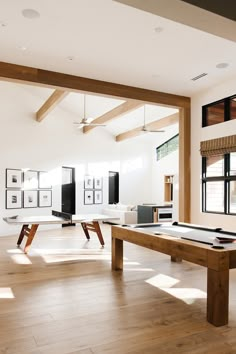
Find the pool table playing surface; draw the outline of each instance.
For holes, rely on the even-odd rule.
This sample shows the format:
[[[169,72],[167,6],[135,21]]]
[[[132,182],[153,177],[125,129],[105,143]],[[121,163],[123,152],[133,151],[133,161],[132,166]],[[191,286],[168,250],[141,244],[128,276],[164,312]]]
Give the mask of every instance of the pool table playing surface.
[[[123,241],[125,241],[147,248],[166,254],[171,256],[172,261],[178,261],[185,260],[203,266],[207,268],[207,321],[216,326],[226,325],[228,321],[229,291],[229,270],[236,267],[236,238],[236,234],[232,232],[228,232],[218,228],[211,228],[190,224],[182,223],[142,224],[132,225],[112,226],[112,270],[123,270]]]

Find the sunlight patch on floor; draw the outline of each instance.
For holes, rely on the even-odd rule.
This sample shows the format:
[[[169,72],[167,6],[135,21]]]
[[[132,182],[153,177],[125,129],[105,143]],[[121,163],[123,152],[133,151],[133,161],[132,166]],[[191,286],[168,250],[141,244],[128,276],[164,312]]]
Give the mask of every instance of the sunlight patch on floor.
[[[161,290],[162,290],[177,298],[181,300],[187,304],[192,304],[194,303],[196,299],[206,299],[207,297],[207,296],[206,292],[199,290],[201,289],[191,288],[161,288]]]
[[[20,248],[17,248],[13,249],[8,249],[7,252],[8,253],[10,254],[10,258],[12,259],[14,263],[18,264],[22,264],[26,265],[28,264],[32,264],[32,263],[26,254]]]
[[[141,264],[139,262],[125,261],[124,260],[123,265],[137,265],[137,266]]]
[[[141,271],[146,272],[153,272],[154,270],[150,268],[126,268],[125,271],[138,271],[143,272]]]
[[[8,248],[7,253],[19,254],[23,254],[25,253],[21,250],[23,249],[17,248],[13,248],[15,249],[9,249]]]
[[[163,274],[159,274],[155,276],[146,280],[147,283],[160,289],[161,290],[166,292],[172,296],[173,296],[181,300],[187,304],[191,304],[195,302],[196,299],[204,299],[208,298],[206,292],[196,288],[174,288],[174,286],[181,281],[177,279]]]
[[[169,288],[175,285],[180,282],[178,279],[162,274],[159,274],[145,281],[148,283],[150,283],[149,284],[159,288]]]
[[[32,264],[32,263],[28,257],[24,254],[14,254],[16,255],[11,255],[11,259],[12,259],[14,263],[19,264],[23,264],[27,265],[28,264]]]
[[[1,287],[3,288],[0,287],[0,299],[10,299],[15,298],[15,297],[11,289],[12,288],[5,288]]]

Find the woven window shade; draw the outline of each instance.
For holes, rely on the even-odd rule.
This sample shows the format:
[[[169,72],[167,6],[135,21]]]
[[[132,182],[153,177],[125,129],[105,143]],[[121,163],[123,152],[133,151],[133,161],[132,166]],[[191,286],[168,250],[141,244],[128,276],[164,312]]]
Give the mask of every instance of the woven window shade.
[[[236,135],[232,135],[232,136],[223,137],[204,141],[203,140],[200,144],[200,152],[202,156],[214,156],[228,154],[226,153],[236,152]]]

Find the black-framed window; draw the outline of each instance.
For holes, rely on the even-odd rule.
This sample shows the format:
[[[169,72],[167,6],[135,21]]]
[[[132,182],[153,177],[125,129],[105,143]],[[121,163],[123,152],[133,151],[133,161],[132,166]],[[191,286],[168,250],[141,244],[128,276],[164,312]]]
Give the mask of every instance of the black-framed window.
[[[211,213],[232,214],[236,214],[236,152],[233,153],[215,156],[202,157],[202,211]]]
[[[156,148],[156,155],[157,161],[163,158],[171,153],[175,151],[179,148],[179,134],[177,134],[167,141]]]
[[[234,95],[215,102],[209,104],[202,107],[202,127],[205,127],[225,122],[234,119],[236,119],[236,95]]]

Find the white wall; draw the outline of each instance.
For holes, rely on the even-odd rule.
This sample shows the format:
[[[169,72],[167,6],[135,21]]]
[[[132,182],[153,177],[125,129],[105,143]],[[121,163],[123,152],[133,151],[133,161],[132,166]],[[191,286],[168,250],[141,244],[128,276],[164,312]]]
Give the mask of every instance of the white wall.
[[[236,94],[236,78],[223,83],[195,96],[191,100],[192,109],[191,116],[191,220],[193,223],[213,226],[235,231],[236,216],[205,213],[201,213],[201,158],[199,150],[200,150],[200,141],[235,134],[236,132],[236,120],[234,120],[204,128],[201,127],[202,121],[202,106],[226,97]]]
[[[148,133],[142,136],[123,142],[121,146],[121,164],[120,187],[121,187],[120,200],[123,203],[135,204],[152,203],[163,204],[164,198],[164,176],[169,174],[178,175],[178,151],[175,152],[158,161],[156,159],[156,147],[160,145],[178,133],[178,123],[168,128],[165,134],[159,133]]]

